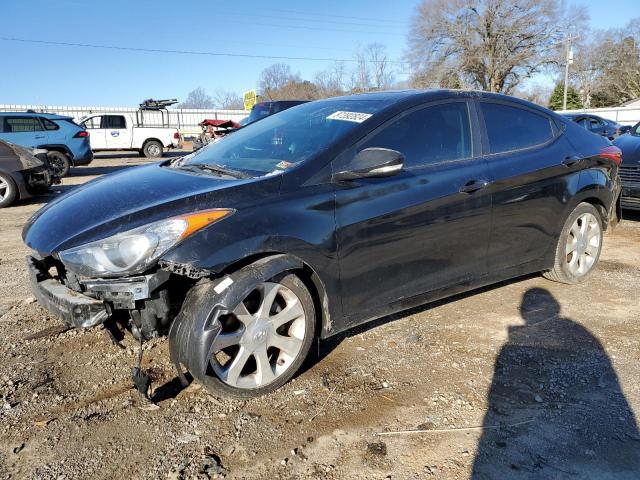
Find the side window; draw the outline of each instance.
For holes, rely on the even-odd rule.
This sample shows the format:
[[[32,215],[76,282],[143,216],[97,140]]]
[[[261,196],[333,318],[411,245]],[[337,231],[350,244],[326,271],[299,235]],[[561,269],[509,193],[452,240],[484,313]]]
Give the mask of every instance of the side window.
[[[4,126],[4,133],[10,133],[33,132],[44,130],[39,121],[37,117],[25,117],[9,116],[5,117]]]
[[[41,118],[40,120],[41,120],[44,126],[45,130],[50,130],[50,131],[59,129],[59,126],[55,123],[45,118]]]
[[[120,115],[107,115],[102,118],[106,124],[103,128],[112,129],[126,129],[126,124],[125,117]]]
[[[92,117],[81,123],[83,124],[86,129],[97,129],[101,128],[101,121],[103,117],[99,116],[95,117]]]
[[[405,155],[405,168],[418,167],[443,161],[454,160],[471,157],[471,132],[467,102],[453,102],[423,108],[408,114],[387,125],[379,132],[360,146],[359,151],[367,148],[378,147],[396,150]]]
[[[599,120],[595,118],[591,117],[593,118],[590,118],[590,130],[595,130],[602,126],[603,126]]]
[[[553,137],[553,133],[550,120],[546,116],[521,108],[501,104],[481,102],[481,107],[486,126],[489,143],[490,153],[498,153],[527,148],[544,143]]]

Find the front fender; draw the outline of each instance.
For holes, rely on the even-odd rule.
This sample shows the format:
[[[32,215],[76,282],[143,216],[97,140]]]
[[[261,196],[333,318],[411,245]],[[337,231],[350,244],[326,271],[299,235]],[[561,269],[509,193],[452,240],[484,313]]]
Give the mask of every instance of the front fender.
[[[207,387],[212,374],[210,362],[212,344],[221,327],[219,320],[220,316],[229,313],[259,284],[285,271],[302,268],[303,264],[300,260],[288,255],[273,255],[258,260],[234,272],[212,281],[201,281],[189,291],[180,311],[171,326],[169,333],[169,341],[170,357],[183,383],[186,384],[186,379],[182,372],[181,365],[185,366],[195,379]]]

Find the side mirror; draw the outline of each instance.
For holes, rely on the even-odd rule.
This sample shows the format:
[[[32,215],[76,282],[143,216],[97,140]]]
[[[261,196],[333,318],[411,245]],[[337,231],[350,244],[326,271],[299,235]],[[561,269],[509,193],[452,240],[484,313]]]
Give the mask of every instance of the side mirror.
[[[348,170],[338,172],[333,175],[333,180],[338,181],[351,180],[361,178],[376,178],[392,176],[396,174],[402,169],[404,160],[404,155],[399,151],[383,148],[368,148],[359,152],[350,163]]]

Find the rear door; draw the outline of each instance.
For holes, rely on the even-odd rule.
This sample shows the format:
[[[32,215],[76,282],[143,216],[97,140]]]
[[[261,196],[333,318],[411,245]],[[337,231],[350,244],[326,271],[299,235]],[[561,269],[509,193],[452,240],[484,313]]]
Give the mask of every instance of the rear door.
[[[478,155],[479,149],[474,137],[473,108],[465,99],[418,107],[407,111],[386,123],[336,159],[333,164],[334,171],[345,169],[356,153],[366,148],[379,147],[401,151],[405,157],[404,169],[394,177],[361,179],[336,184],[336,219],[343,308],[351,324],[384,310],[391,304],[416,295],[484,275],[486,271],[486,255],[489,235],[491,198],[485,183],[488,174],[485,161]]]
[[[485,126],[484,145],[491,183],[492,199],[492,224],[488,260],[492,273],[536,261],[542,257],[555,242],[555,231],[564,206],[561,197],[570,170],[563,162],[570,161],[573,150],[552,119],[542,112],[515,103],[494,101],[479,101],[481,117]]]
[[[105,131],[106,144],[108,149],[127,149],[131,147],[131,132],[130,125],[127,125],[126,117],[122,115],[104,115],[102,118],[102,127]]]
[[[30,148],[34,148],[48,143],[48,134],[38,117],[32,116],[20,116],[8,115],[2,117],[1,138],[6,141]]]
[[[103,116],[96,116],[90,117],[79,124],[89,132],[90,136],[90,142],[92,150],[102,150],[107,149],[106,134],[106,130],[103,128],[102,123]]]

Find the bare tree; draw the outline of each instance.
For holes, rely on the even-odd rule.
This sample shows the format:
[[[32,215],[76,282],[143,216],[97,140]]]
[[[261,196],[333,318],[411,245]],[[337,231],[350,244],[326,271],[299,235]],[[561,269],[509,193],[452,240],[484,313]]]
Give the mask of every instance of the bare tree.
[[[192,109],[209,109],[214,107],[214,103],[212,99],[205,91],[203,87],[197,87],[197,88],[188,93],[186,100],[178,105],[179,108]]]
[[[443,80],[457,77],[463,85],[490,91],[511,93],[520,82],[556,62],[558,49],[562,47],[562,41],[567,32],[584,21],[582,15],[573,15],[570,24],[562,3],[558,0],[423,0],[418,7],[410,28],[407,57],[412,66],[414,82],[417,86],[439,86]]]
[[[261,94],[271,100],[276,100],[279,92],[283,86],[291,82],[299,79],[291,73],[291,69],[289,65],[282,63],[276,63],[264,69],[260,76],[259,83],[259,87]]]
[[[344,62],[336,62],[325,70],[321,71],[316,74],[314,82],[317,88],[318,94],[320,98],[323,98],[342,95],[345,89],[345,79],[346,71]]]
[[[214,94],[214,100],[216,108],[232,110],[240,109],[244,109],[244,104],[243,99],[238,93],[219,89]]]
[[[365,50],[366,59],[370,67],[371,77],[371,84],[372,88],[379,90],[387,88],[394,82],[394,76],[389,59],[386,53],[386,48],[384,45],[377,43],[372,43],[367,46]]]
[[[350,83],[349,87],[352,92],[364,92],[369,90],[371,86],[371,75],[367,61],[366,55],[363,49],[358,48],[354,55],[355,65],[351,73]]]

